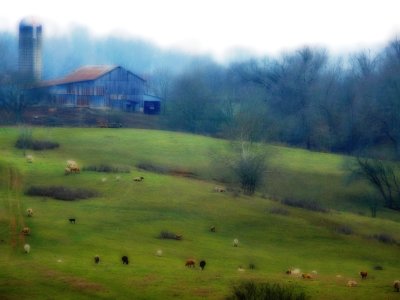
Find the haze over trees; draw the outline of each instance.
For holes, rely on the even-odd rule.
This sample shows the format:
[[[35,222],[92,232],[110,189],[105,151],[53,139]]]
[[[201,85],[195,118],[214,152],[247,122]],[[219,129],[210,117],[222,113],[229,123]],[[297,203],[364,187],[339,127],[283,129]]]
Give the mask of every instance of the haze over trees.
[[[82,28],[77,28],[64,36],[45,38],[43,56],[44,78],[58,78],[83,65],[92,64],[119,64],[145,77],[149,84],[149,92],[165,99],[162,114],[168,128],[244,140],[277,142],[309,149],[346,153],[366,153],[387,158],[400,158],[400,40],[394,39],[379,51],[373,53],[365,50],[342,57],[333,57],[326,49],[307,47],[284,53],[276,57],[255,57],[223,64],[215,62],[211,57],[190,55],[176,50],[160,49],[145,41],[111,37],[95,38]],[[9,74],[16,70],[17,36],[7,33],[0,33],[0,81],[3,87],[7,85]],[[2,109],[6,108],[6,100],[1,98]]]

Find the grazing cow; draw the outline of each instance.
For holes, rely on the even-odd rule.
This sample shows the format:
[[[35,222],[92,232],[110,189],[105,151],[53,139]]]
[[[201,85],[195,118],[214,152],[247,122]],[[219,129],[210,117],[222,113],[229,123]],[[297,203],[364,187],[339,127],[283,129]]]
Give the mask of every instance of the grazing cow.
[[[191,259],[188,259],[185,264],[186,267],[193,267],[194,269],[195,265],[195,260]]]
[[[129,264],[129,260],[127,256],[122,256],[122,263],[128,265]]]
[[[30,228],[28,227],[24,227],[21,232],[25,235],[30,235]]]
[[[366,279],[368,274],[366,271],[362,271],[359,273],[362,279]]]
[[[96,263],[97,265],[100,261],[100,258],[97,254],[94,258],[95,265]]]
[[[350,287],[355,287],[359,284],[357,282],[353,280],[350,280],[347,282],[347,286]]]
[[[69,218],[69,222],[72,224],[75,224],[76,220],[75,218]]]
[[[307,273],[303,273],[302,276],[303,279],[312,279],[312,276],[311,275]]]
[[[233,241],[233,245],[234,247],[238,247],[239,241],[236,237]]]
[[[140,182],[144,180],[144,177],[140,176],[141,177],[135,177],[133,180],[137,182]]]
[[[27,215],[28,217],[32,217],[33,215],[33,209],[32,208],[28,208],[27,211]]]
[[[290,270],[288,270],[285,272],[287,275],[291,275],[292,274],[292,270],[288,269]]]
[[[25,244],[24,247],[24,249],[25,253],[29,253],[30,251],[30,245],[29,244]]]
[[[226,190],[226,188],[221,186],[215,186],[214,189],[215,192],[225,192]]]
[[[176,233],[175,238],[177,240],[182,240],[183,236],[184,235],[177,235]]]
[[[395,290],[395,291],[400,292],[400,280],[395,280],[393,284],[393,286]]]
[[[202,270],[204,270],[204,268],[206,265],[206,261],[205,260],[201,260],[199,264]]]
[[[216,232],[216,227],[214,226],[213,225],[210,229],[211,232]]]

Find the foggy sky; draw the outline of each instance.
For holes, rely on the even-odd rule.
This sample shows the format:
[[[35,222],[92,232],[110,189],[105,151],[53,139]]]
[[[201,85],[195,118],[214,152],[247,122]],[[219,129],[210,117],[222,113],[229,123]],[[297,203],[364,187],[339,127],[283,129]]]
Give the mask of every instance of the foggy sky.
[[[0,30],[16,31],[19,20],[24,17],[33,15],[39,17],[45,26],[45,34],[54,35],[65,33],[73,26],[85,26],[94,35],[113,35],[144,38],[166,48],[174,47],[197,53],[210,53],[219,58],[233,53],[234,49],[241,49],[252,54],[274,54],[306,45],[326,47],[335,52],[345,52],[363,48],[379,47],[400,32],[399,2],[395,0],[382,0],[378,1],[366,0],[283,0],[279,1],[257,0],[133,0],[93,1],[71,0],[67,1],[23,0],[14,0],[3,3],[0,13]]]

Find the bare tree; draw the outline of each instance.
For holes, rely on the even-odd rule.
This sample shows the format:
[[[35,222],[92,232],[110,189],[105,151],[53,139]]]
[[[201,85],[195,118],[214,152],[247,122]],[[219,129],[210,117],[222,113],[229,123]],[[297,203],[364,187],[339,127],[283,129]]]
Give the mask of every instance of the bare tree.
[[[363,158],[357,157],[355,166],[352,168],[352,172],[351,176],[355,179],[364,179],[378,192],[382,199],[385,207],[396,210],[400,210],[400,183],[398,177],[397,179],[396,171],[391,163],[384,162],[380,160],[367,158]]]

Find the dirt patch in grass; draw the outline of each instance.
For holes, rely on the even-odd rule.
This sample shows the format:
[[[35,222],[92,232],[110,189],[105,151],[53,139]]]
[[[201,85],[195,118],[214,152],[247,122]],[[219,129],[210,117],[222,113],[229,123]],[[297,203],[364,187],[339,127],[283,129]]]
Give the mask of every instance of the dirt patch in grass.
[[[88,281],[87,279],[72,276],[66,275],[54,270],[45,270],[44,272],[43,270],[43,275],[50,280],[58,281],[68,285],[70,287],[76,290],[84,292],[102,292],[106,291],[105,287],[104,287],[100,284]]]
[[[154,163],[145,162],[141,162],[137,164],[136,163],[136,167],[142,170],[143,170],[156,173],[164,174],[168,174],[174,176],[176,176],[194,178],[198,177],[197,174],[191,171],[184,169],[180,168],[163,166],[154,164]]]

